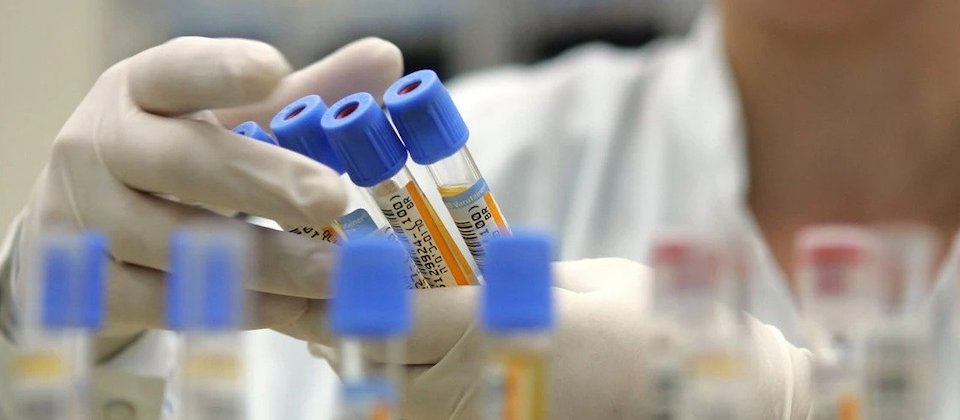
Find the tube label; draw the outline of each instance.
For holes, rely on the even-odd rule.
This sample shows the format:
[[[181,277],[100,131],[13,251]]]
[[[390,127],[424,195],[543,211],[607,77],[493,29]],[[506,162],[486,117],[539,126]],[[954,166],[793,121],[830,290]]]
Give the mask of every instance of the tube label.
[[[487,394],[485,408],[485,419],[522,420],[540,420],[549,418],[547,398],[547,361],[545,357],[539,354],[522,352],[518,354],[501,354],[494,357],[486,372],[486,386]]]
[[[423,279],[429,287],[447,287],[459,285],[476,284],[475,277],[458,249],[454,246],[449,234],[415,182],[408,182],[405,186],[394,191],[375,195],[375,200],[397,234],[409,247],[412,258]]]
[[[340,243],[343,239],[343,235],[337,230],[335,225],[332,224],[319,229],[308,226],[295,227],[287,230],[289,232],[332,243],[336,245]]]
[[[365,209],[359,208],[337,219],[342,231],[347,239],[352,239],[361,238],[377,231],[378,227],[369,214]]]
[[[503,235],[509,235],[509,228],[485,180],[481,178],[471,186],[462,185],[456,186],[443,186],[439,188],[442,199],[456,225],[468,248],[480,268],[483,268],[485,251],[483,245],[485,240]]]

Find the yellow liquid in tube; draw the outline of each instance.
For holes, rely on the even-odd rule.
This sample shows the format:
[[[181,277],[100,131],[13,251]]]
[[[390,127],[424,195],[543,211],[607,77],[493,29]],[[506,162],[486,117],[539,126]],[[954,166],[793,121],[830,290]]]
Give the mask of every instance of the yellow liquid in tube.
[[[502,387],[497,387],[503,393],[492,397],[498,400],[496,418],[504,420],[545,420],[549,418],[547,395],[547,384],[548,360],[543,354],[531,351],[512,351],[494,352],[491,356],[493,365],[498,366],[501,377],[497,378]]]

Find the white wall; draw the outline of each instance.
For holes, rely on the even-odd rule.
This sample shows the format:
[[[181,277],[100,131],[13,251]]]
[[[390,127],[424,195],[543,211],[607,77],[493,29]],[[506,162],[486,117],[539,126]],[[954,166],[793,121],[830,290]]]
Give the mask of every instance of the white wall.
[[[102,7],[103,0],[0,0],[0,232],[5,233],[9,223],[26,201],[33,180],[46,159],[52,141],[60,126],[81,99],[103,66]]]

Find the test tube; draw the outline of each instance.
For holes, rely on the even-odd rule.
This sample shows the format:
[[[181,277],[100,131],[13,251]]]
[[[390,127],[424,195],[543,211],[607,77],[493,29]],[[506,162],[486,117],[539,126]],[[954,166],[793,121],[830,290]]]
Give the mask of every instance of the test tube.
[[[384,95],[384,103],[395,126],[413,161],[426,166],[438,187],[443,202],[478,266],[482,269],[484,262],[484,242],[492,237],[510,235],[510,230],[504,217],[487,184],[474,161],[466,145],[469,135],[468,129],[448,92],[432,70],[421,70],[403,77],[388,88]]]
[[[708,234],[690,231],[663,232],[654,242],[652,259],[654,271],[654,321],[658,327],[648,360],[647,391],[654,401],[647,418],[709,419],[747,419],[756,413],[751,409],[747,386],[749,377],[746,349],[742,347],[743,317],[739,314],[745,311],[744,286],[738,254],[720,249],[720,238]]]
[[[274,124],[280,131],[283,141],[279,141],[264,130],[254,121],[247,121],[233,128],[233,132],[250,137],[268,144],[282,146],[302,154],[343,174],[342,166],[328,147],[315,148],[325,153],[319,154],[311,154],[314,150],[301,147],[300,144],[327,143],[319,126],[320,121],[319,117],[327,108],[316,94],[299,99],[286,107],[273,119],[283,121]],[[386,220],[372,202],[372,198],[355,188],[347,188],[348,196],[348,210],[328,226],[320,228],[307,226],[289,227],[287,231],[337,244],[344,240],[360,238],[378,232],[393,232]],[[368,211],[369,207],[378,211]]]
[[[939,250],[939,242],[932,228],[919,224],[899,224],[882,226],[876,232],[879,243],[879,264],[882,271],[884,288],[882,289],[883,295],[884,311],[887,317],[894,318],[914,317],[923,314],[920,308],[930,289],[935,261]]]
[[[354,184],[367,189],[399,237],[405,240],[419,272],[429,287],[445,287],[478,283],[476,275],[446,229],[430,203],[406,166],[407,152],[383,112],[369,93],[357,93],[344,98],[335,104],[324,114],[321,123],[333,148]]]
[[[88,385],[91,340],[103,323],[105,295],[106,239],[102,234],[92,232],[83,234],[47,234],[41,240],[37,262],[40,288],[32,293],[25,317],[25,325],[17,338],[18,345],[12,359],[12,397],[14,418],[45,420],[82,420],[91,418]]]
[[[549,374],[551,361],[550,352],[550,336],[554,322],[551,263],[552,248],[550,239],[544,234],[519,232],[511,237],[492,238],[487,244],[488,263],[484,270],[486,283],[483,289],[480,318],[487,335],[487,355],[484,376],[486,394],[482,417],[488,420],[538,420],[550,418]]]
[[[883,321],[868,331],[865,341],[863,382],[864,396],[864,418],[883,420],[931,418],[933,405],[935,344],[929,313],[920,304],[929,286],[938,245],[935,235],[930,228],[920,225],[889,225],[878,230],[880,257],[882,302],[884,314]]]
[[[342,382],[338,420],[388,420],[400,417],[395,407],[401,398],[400,368],[402,360],[402,338],[410,329],[412,313],[407,281],[409,277],[408,254],[401,244],[379,237],[371,237],[348,242],[340,249],[338,262],[333,273],[335,292],[330,314],[332,331],[340,337],[340,374]],[[384,352],[386,363],[373,363],[366,356],[367,352]]]
[[[246,127],[237,126],[234,131],[241,130],[240,134],[246,135],[268,143],[278,145],[310,158],[342,174],[344,169],[338,160],[329,158],[334,155],[329,147],[329,142],[316,140],[323,137],[323,133],[319,126],[319,120],[327,108],[321,98],[316,95],[308,95],[290,103],[278,112],[270,121],[270,127],[276,135],[276,139],[254,124],[246,123]],[[326,226],[300,226],[284,227],[286,231],[337,244],[346,236],[337,220]],[[316,124],[304,123],[315,119]]]
[[[350,240],[376,235],[387,237],[394,240],[400,240],[368,192],[351,184],[348,180],[344,180],[347,185],[348,199],[348,207],[344,214],[326,227],[318,229],[308,226],[302,226],[285,229],[290,232],[337,244]],[[326,106],[315,94],[301,99],[286,107],[293,109],[286,112],[281,111],[275,119],[283,119],[281,133],[299,132],[304,133],[294,137],[299,141],[290,140],[286,144],[297,144],[300,140],[315,143],[322,142],[328,144],[327,140],[320,127],[320,120],[317,115],[318,109],[326,110]],[[234,131],[238,133],[272,145],[280,145],[270,134],[265,132],[256,122],[248,121],[235,127]],[[307,156],[336,170],[343,175],[342,166],[328,146],[318,149],[327,151],[321,155]],[[419,274],[412,259],[408,263],[410,267],[410,285],[415,288],[426,288],[426,284]]]
[[[182,332],[177,377],[179,406],[175,408],[179,418],[186,420],[242,420],[246,418],[244,365],[242,360],[243,342],[239,331],[242,320],[242,290],[243,276],[251,270],[248,239],[239,232],[215,226],[197,225],[177,231],[171,237],[170,272],[168,278],[166,302],[166,319],[170,329]]]
[[[862,417],[864,409],[864,391],[861,379],[863,372],[863,345],[868,331],[876,326],[883,313],[883,289],[877,263],[878,244],[875,236],[868,230],[854,226],[838,225],[825,225],[805,228],[797,236],[798,270],[796,276],[801,308],[814,354],[811,380],[815,403],[813,418],[819,420],[854,420]]]

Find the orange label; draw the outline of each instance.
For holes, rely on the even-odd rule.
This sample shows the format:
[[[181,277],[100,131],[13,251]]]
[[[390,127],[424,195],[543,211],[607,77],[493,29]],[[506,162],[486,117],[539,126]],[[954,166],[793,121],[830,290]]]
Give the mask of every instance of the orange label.
[[[397,234],[409,245],[411,256],[422,277],[430,287],[443,287],[476,284],[476,277],[463,256],[455,246],[449,234],[415,182],[409,182],[402,188],[375,197],[377,203]]]

